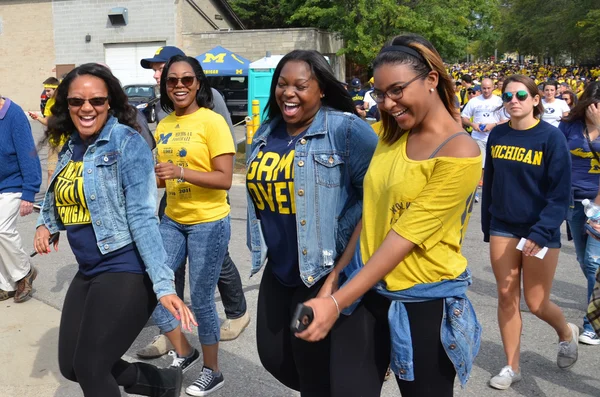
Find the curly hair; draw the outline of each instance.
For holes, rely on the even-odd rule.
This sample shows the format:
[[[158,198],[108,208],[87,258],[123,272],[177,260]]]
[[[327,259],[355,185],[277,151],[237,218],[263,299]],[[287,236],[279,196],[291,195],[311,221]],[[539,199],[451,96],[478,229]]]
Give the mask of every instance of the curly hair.
[[[71,135],[75,130],[75,126],[69,112],[69,107],[67,101],[68,94],[71,83],[79,76],[87,75],[94,76],[103,80],[107,87],[108,92],[109,116],[114,116],[119,122],[132,128],[139,132],[140,128],[136,121],[137,115],[137,111],[133,106],[128,103],[128,99],[121,86],[119,81],[106,66],[95,63],[88,63],[79,66],[68,73],[57,89],[55,95],[55,102],[50,110],[52,114],[48,120],[48,127],[42,140],[40,146],[48,143],[55,147],[67,141]]]

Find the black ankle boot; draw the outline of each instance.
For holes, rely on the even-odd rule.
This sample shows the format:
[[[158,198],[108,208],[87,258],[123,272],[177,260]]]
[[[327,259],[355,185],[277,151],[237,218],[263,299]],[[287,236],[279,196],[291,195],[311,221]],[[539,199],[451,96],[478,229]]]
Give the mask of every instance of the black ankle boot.
[[[138,362],[133,364],[137,367],[137,380],[135,384],[124,389],[126,393],[154,397],[179,397],[181,392],[183,378],[181,368],[172,368],[160,369],[152,365],[145,363]]]

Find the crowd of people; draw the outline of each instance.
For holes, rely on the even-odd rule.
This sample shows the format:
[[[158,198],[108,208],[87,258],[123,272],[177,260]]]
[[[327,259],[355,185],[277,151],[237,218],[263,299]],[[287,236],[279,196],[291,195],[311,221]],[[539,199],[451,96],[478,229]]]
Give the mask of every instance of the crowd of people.
[[[254,136],[247,162],[248,243],[253,275],[263,269],[258,297],[256,339],[261,363],[279,382],[306,397],[378,396],[389,367],[404,397],[452,396],[455,380],[466,385],[480,346],[482,328],[466,292],[473,281],[461,246],[475,204],[481,199],[483,241],[489,242],[491,263],[498,291],[498,322],[507,364],[488,382],[492,388],[506,389],[520,380],[521,289],[530,312],[553,327],[559,340],[556,363],[561,370],[571,368],[578,359],[578,343],[600,345],[597,300],[600,241],[586,232],[585,199],[600,201],[600,81],[600,69],[499,65],[445,65],[433,45],[421,36],[407,33],[388,42],[373,61],[372,89],[366,92],[357,78],[347,88],[337,79],[325,58],[315,50],[294,50],[283,57],[274,71],[265,121]],[[33,246],[41,256],[57,250],[63,230],[79,266],[66,294],[60,326],[58,360],[62,376],[79,384],[85,396],[118,397],[121,387],[129,394],[179,397],[185,372],[202,362],[197,379],[184,389],[189,396],[206,396],[225,386],[225,377],[219,366],[219,341],[238,338],[250,321],[238,270],[227,252],[231,233],[229,198],[235,150],[231,120],[220,93],[212,89],[198,61],[169,45],[140,63],[153,71],[162,96],[156,131],[151,135],[144,119],[128,102],[120,84],[106,65],[91,63],[76,67],[60,82],[48,79],[43,84],[49,98],[41,115],[29,114],[45,126],[45,136],[38,146],[49,145],[56,154],[37,224]],[[29,123],[21,107],[2,97],[0,107],[0,160],[0,300],[27,301],[36,275],[16,228],[17,215],[29,215],[41,183],[41,169]],[[561,247],[560,226],[566,219],[586,281],[591,315],[583,317],[583,330],[566,320],[560,308],[549,299]],[[151,316],[161,333],[137,354],[143,359],[169,354],[174,358],[168,369],[121,359]],[[214,295],[218,287],[228,319],[220,325]],[[290,327],[299,309],[308,314],[302,330]],[[183,302],[186,267],[190,282],[191,310]],[[201,354],[184,335],[196,325]],[[164,198],[157,207],[157,188],[165,188]]]

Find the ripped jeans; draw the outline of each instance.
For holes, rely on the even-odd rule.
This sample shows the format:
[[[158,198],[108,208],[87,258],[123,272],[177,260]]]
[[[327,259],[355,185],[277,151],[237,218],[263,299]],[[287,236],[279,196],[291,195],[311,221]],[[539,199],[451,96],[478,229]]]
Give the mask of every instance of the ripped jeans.
[[[574,201],[574,209],[571,218],[568,222],[570,227],[576,251],[577,260],[587,280],[587,293],[586,308],[592,293],[595,282],[595,276],[600,264],[600,241],[588,236],[585,231],[585,225],[587,220],[582,203],[579,201]],[[588,331],[595,332],[587,317],[584,314],[583,325],[584,331]]]

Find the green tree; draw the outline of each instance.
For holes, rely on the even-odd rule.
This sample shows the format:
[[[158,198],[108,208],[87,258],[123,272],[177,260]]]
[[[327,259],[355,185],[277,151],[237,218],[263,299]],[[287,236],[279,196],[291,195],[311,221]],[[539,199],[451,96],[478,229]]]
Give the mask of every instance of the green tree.
[[[469,42],[479,41],[480,56],[491,56],[500,36],[492,28],[499,16],[498,5],[499,0],[283,0],[276,2],[272,0],[234,0],[231,5],[247,26],[256,28],[313,27],[338,32],[345,42],[343,52],[354,62],[366,66],[371,62],[386,41],[399,34],[407,32],[418,33],[430,40],[444,59],[448,61],[465,59]]]

